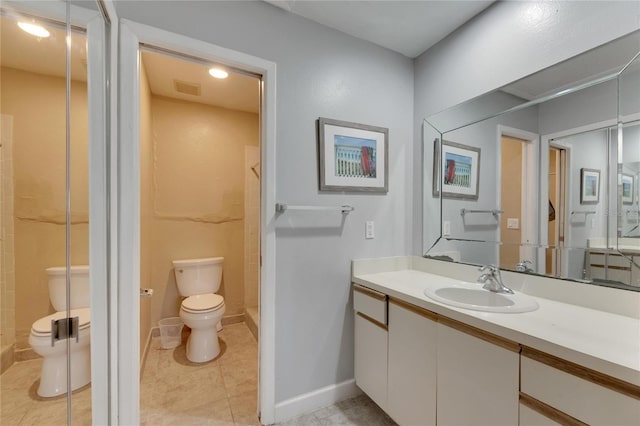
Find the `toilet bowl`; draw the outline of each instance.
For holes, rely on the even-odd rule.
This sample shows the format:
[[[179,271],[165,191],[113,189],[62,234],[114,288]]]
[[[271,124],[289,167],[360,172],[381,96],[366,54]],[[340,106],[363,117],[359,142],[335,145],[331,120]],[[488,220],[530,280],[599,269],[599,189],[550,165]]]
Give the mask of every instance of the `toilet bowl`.
[[[42,397],[54,397],[67,392],[67,339],[59,340],[52,343],[51,321],[66,318],[68,314],[64,311],[41,318],[32,325],[29,337],[29,344],[36,353],[44,358],[40,378],[40,383],[36,394]],[[71,391],[75,390],[88,384],[91,378],[90,355],[90,308],[72,309],[69,317],[79,317],[79,332],[78,339],[71,338],[69,355],[72,367],[71,376]]]
[[[37,392],[40,397],[54,397],[67,392],[67,344],[70,344],[69,354],[73,368],[70,375],[71,379],[71,391],[75,390],[90,383],[91,372],[90,363],[90,349],[89,266],[71,266],[69,272],[70,280],[70,318],[78,317],[78,336],[68,339],[64,338],[57,340],[52,339],[52,322],[67,318],[67,271],[65,267],[55,267],[46,269],[48,279],[49,299],[56,312],[39,319],[32,324],[29,339],[29,343],[35,353],[44,358],[41,370],[40,383]]]
[[[188,359],[193,362],[206,362],[215,358],[220,352],[220,347],[217,332],[216,325],[219,324],[225,311],[225,306],[223,297],[215,294],[193,295],[182,302],[179,316],[187,326],[191,328],[191,334],[188,339],[186,351]]]
[[[220,257],[210,258],[178,260],[174,260],[173,263],[179,295],[186,297],[181,304],[180,317],[191,330],[191,334],[187,342],[186,355],[191,362],[206,362],[218,356],[220,349],[217,333],[221,327],[221,320],[225,310],[224,298],[216,293],[219,289],[221,284],[222,272],[224,258]]]

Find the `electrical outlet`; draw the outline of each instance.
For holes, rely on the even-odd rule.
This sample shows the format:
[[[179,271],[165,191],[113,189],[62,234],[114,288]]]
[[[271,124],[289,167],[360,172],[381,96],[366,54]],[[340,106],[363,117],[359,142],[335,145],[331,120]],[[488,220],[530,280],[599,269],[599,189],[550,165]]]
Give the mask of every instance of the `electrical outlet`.
[[[443,227],[442,232],[443,236],[450,236],[451,234],[451,223],[452,222],[444,220],[446,221],[443,221]]]
[[[519,219],[517,218],[508,218],[507,221],[507,228],[510,229],[519,229]]]
[[[371,239],[375,238],[375,234],[374,221],[366,221],[365,226],[365,238],[367,239]]]

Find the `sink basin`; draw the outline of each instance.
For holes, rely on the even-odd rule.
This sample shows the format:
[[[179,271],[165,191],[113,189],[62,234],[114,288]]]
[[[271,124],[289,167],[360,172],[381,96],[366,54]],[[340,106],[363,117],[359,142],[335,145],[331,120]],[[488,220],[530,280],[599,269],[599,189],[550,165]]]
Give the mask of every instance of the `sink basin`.
[[[539,308],[538,303],[532,298],[521,293],[509,294],[495,293],[484,289],[477,285],[470,284],[464,285],[453,284],[442,287],[434,288],[428,288],[423,292],[426,296],[436,301],[449,305],[462,308],[479,311],[501,313],[517,313],[530,312]]]

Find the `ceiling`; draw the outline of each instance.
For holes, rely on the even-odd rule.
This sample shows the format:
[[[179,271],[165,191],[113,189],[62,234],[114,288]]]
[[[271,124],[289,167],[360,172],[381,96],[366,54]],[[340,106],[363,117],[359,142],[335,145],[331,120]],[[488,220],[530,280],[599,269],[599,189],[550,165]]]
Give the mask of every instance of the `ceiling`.
[[[0,42],[1,62],[2,66],[40,74],[61,77],[66,77],[66,54],[65,43],[66,33],[64,27],[39,22],[51,33],[49,38],[39,38],[22,31],[17,25],[19,17],[3,15],[0,21]],[[86,38],[84,33],[73,32],[71,46],[71,76],[73,80],[86,81]],[[26,21],[32,22],[31,18]]]
[[[319,23],[401,53],[409,58],[417,56],[490,5],[493,1],[389,1],[355,1],[351,0],[329,1],[265,0],[271,4]],[[259,111],[259,79],[231,72],[223,81],[208,76],[208,65],[145,51],[142,55],[152,94],[156,95],[254,113]],[[2,66],[48,75],[65,77],[65,28],[52,25],[45,25],[52,35],[48,38],[39,39],[20,30],[17,25],[18,16],[2,16],[0,31],[1,42],[0,47]],[[86,82],[86,36],[82,33],[74,33],[72,37],[72,54],[71,59],[72,79]],[[199,95],[181,93],[176,90],[176,81],[198,88]]]
[[[155,95],[221,107],[236,110],[254,113],[258,113],[260,104],[259,97],[259,78],[230,72],[227,79],[217,79],[210,76],[207,70],[215,64],[203,64],[149,51],[143,51],[142,59],[149,82],[151,92]],[[181,83],[189,87],[199,89],[199,95],[181,93],[176,90],[176,82]]]
[[[321,24],[400,53],[410,58],[415,58],[493,3],[493,1],[481,0],[446,0],[442,1],[420,0],[379,0],[375,1],[355,0],[263,0],[268,3]]]

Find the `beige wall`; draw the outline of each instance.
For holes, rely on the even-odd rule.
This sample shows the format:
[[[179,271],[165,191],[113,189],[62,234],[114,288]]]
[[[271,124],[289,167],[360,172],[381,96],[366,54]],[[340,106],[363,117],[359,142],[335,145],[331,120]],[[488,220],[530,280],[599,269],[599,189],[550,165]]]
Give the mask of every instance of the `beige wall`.
[[[500,267],[515,268],[516,264],[520,261],[520,252],[522,220],[521,214],[522,192],[522,163],[523,141],[514,138],[502,137],[501,155],[502,167],[501,171],[502,175],[501,184],[501,208],[504,212],[501,216],[501,241],[506,244],[500,245]],[[519,229],[507,229],[507,218],[517,218],[519,221]]]
[[[152,267],[151,262],[151,243],[153,216],[153,145],[151,123],[151,93],[144,65],[141,61],[140,84],[140,154],[141,158],[140,171],[140,197],[141,230],[140,241],[141,248],[140,259],[140,288],[154,288],[151,276]],[[141,299],[140,310],[140,357],[144,356],[145,347],[152,326],[151,317],[151,299]]]
[[[0,351],[3,355],[0,371],[4,371],[13,361],[13,350],[12,346],[15,342],[15,278],[14,255],[13,183],[12,175],[13,117],[3,113],[1,117],[0,132],[1,137],[0,180],[0,202],[2,203],[0,213],[0,231],[2,239],[1,244],[0,270],[1,304],[0,330],[1,334]]]
[[[151,318],[154,326],[160,318],[178,315],[180,303],[171,261],[177,259],[223,256],[225,260],[222,286],[219,292],[225,297],[226,309],[225,316],[241,314],[244,309],[243,265],[244,247],[244,153],[246,145],[257,145],[259,140],[259,123],[257,114],[241,112],[153,96],[151,103],[153,138],[153,219],[151,243],[151,281],[156,292],[153,298]]]
[[[260,252],[259,248],[260,240],[260,180],[259,178],[261,170],[260,163],[260,150],[258,146],[247,146],[245,149],[245,160],[244,173],[245,177],[244,200],[244,295],[245,307],[252,307],[257,308],[259,301],[259,263]]]
[[[28,348],[28,336],[32,322],[54,311],[49,301],[45,268],[53,266],[64,266],[65,259],[65,81],[61,78],[40,75],[2,67],[1,112],[13,116],[13,175],[14,187],[16,348]],[[71,200],[72,219],[71,242],[71,265],[88,264],[88,127],[86,83],[72,81],[71,108]]]

